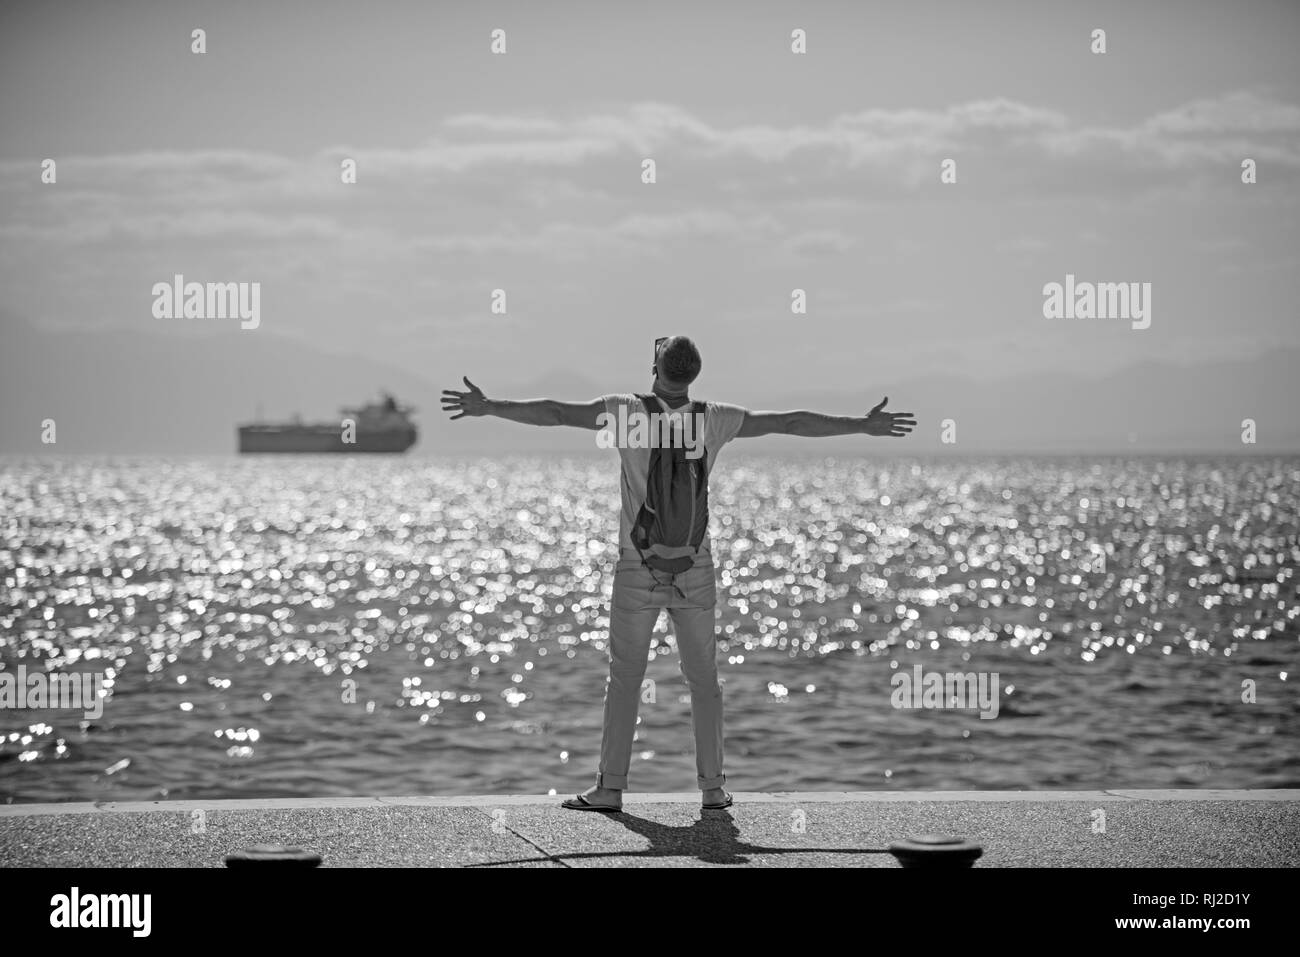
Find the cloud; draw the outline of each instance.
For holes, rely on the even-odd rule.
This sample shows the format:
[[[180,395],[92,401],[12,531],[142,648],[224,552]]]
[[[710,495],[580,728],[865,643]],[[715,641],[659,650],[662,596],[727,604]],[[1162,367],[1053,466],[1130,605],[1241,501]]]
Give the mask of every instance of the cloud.
[[[1182,173],[1195,166],[1237,165],[1242,158],[1250,157],[1292,169],[1300,168],[1300,106],[1242,91],[1211,99],[1200,99],[1151,116],[1136,126],[1063,128],[1043,135],[1039,141],[1051,156],[1081,157],[1103,169],[1154,169]]]
[[[854,248],[859,243],[854,237],[838,230],[826,229],[815,229],[802,232],[787,239],[784,244],[794,254],[807,257],[816,257],[840,255]]]
[[[61,242],[76,245],[90,243],[133,242],[154,243],[178,240],[204,240],[227,239],[263,242],[352,239],[356,236],[336,221],[326,217],[307,215],[278,217],[237,210],[200,209],[177,215],[151,213],[100,219],[76,218],[64,223],[17,222],[0,225],[0,241],[35,242]]]
[[[1151,117],[1143,125],[1143,130],[1156,134],[1191,135],[1208,134],[1218,136],[1228,133],[1273,134],[1295,136],[1300,135],[1300,106],[1270,99],[1253,92],[1242,91],[1214,99],[1200,99]]]
[[[1237,92],[1174,106],[1128,125],[1087,125],[1056,109],[996,97],[935,109],[869,109],[796,124],[718,123],[669,103],[640,103],[567,114],[469,113],[447,117],[412,145],[334,144],[297,157],[234,150],[166,151],[60,157],[57,185],[40,184],[40,158],[0,163],[0,282],[12,289],[40,288],[18,306],[41,315],[110,313],[117,293],[120,313],[134,315],[139,285],[175,271],[280,282],[281,298],[328,306],[330,284],[402,290],[415,274],[445,277],[445,295],[472,302],[510,275],[541,285],[578,268],[609,277],[670,252],[681,257],[673,275],[708,266],[696,251],[717,249],[732,274],[778,275],[792,265],[814,277],[821,261],[851,254],[858,268],[876,270],[875,287],[888,282],[899,260],[942,256],[946,234],[926,212],[977,202],[997,218],[1015,203],[1032,203],[1036,221],[1021,219],[989,233],[988,251],[1026,255],[1053,241],[1053,205],[1086,200],[1133,206],[1141,197],[1234,182],[1242,155],[1261,162],[1261,182],[1281,183],[1300,166],[1300,106],[1257,92]],[[415,322],[430,300],[396,295],[391,308],[393,322]],[[1287,201],[1285,194],[1262,189],[1234,194],[1234,205]],[[939,160],[957,158],[960,186],[939,185]],[[1080,223],[1068,216],[1104,246],[1115,238],[1106,221]],[[641,159],[657,160],[660,181],[653,188],[640,182]],[[343,185],[339,173],[343,156],[358,160],[358,184]]]
[[[1131,126],[1077,124],[1058,111],[1000,98],[973,101],[943,109],[874,109],[831,117],[818,125],[716,125],[671,104],[649,103],[567,117],[483,113],[452,115],[424,142],[408,147],[334,146],[297,158],[240,151],[155,152],[59,158],[59,186],[38,185],[39,160],[0,163],[0,198],[11,211],[0,241],[146,241],[198,236],[332,240],[360,228],[402,234],[424,214],[451,237],[525,230],[538,238],[558,221],[599,228],[618,221],[615,237],[656,242],[667,232],[728,230],[732,219],[793,200],[804,203],[869,197],[897,202],[899,189],[918,191],[937,183],[937,162],[947,157],[989,168],[980,181],[983,188],[1032,188],[1041,201],[1092,189],[1111,198],[1169,184],[1168,173],[1186,176],[1198,164],[1206,176],[1223,177],[1222,167],[1248,155],[1280,169],[1300,169],[1300,107],[1250,91],[1178,105]],[[676,191],[670,213],[641,215],[633,210],[642,159],[648,155],[659,163],[661,192]],[[339,160],[345,156],[358,160],[359,183],[345,188],[339,181]],[[527,224],[520,203],[539,209]]]

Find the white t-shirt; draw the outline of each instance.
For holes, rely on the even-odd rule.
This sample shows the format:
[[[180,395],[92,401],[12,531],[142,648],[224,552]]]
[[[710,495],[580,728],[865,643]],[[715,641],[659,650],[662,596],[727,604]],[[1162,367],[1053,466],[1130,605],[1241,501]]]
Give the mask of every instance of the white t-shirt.
[[[613,436],[621,457],[621,477],[620,548],[626,553],[636,553],[629,533],[644,502],[652,448],[622,447]],[[696,439],[704,445],[706,475],[710,472],[722,447],[736,436],[743,424],[746,410],[740,406],[706,401],[702,435]],[[635,394],[610,394],[602,397],[606,410],[617,424],[621,407],[630,412],[644,413],[646,407]],[[711,563],[710,537],[707,530],[695,562],[696,566]],[[656,396],[663,411],[688,413],[692,410],[689,404],[673,409]]]

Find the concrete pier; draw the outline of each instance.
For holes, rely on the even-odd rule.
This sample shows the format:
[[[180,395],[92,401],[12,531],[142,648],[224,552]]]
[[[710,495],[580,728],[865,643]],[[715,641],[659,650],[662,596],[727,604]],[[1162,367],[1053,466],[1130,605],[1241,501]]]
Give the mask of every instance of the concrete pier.
[[[1110,791],[988,791],[735,793],[735,806],[725,811],[702,811],[699,793],[627,794],[622,814],[576,812],[558,806],[568,794],[545,796],[385,797],[0,805],[0,867],[67,866],[115,867],[221,867],[226,854],[254,844],[294,844],[321,854],[324,867],[651,867],[738,866],[767,867],[899,867],[887,850],[890,842],[918,834],[947,834],[972,840],[984,849],[975,867],[1300,867],[1300,790],[1118,790]]]

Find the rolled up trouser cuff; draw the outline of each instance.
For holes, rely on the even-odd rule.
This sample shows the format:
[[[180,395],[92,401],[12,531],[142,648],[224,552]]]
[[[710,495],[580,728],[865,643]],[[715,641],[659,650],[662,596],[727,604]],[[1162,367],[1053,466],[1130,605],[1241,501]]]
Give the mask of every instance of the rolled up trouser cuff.
[[[596,778],[596,782],[597,786],[622,790],[626,790],[628,783],[628,777],[625,773],[621,775],[598,771]]]
[[[725,774],[708,777],[697,777],[698,786],[700,790],[704,790],[721,787],[725,784],[726,778]]]

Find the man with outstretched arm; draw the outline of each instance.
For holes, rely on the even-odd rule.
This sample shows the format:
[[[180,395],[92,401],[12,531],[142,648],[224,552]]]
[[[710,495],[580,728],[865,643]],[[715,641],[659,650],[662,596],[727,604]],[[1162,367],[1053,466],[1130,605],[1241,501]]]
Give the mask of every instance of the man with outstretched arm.
[[[690,691],[699,789],[704,809],[728,808],[733,799],[723,786],[723,705],[716,665],[716,582],[707,526],[707,477],[721,448],[731,439],[776,434],[819,437],[859,434],[903,437],[917,425],[912,413],[887,413],[887,397],[864,416],[830,415],[811,411],[753,412],[731,404],[692,401],[687,393],[703,367],[699,352],[689,337],[675,336],[656,340],[651,394],[610,394],[588,402],[490,399],[466,377],[466,391],[443,390],[442,404],[453,420],[469,416],[495,416],[528,425],[567,426],[597,431],[644,416],[651,420],[650,443],[618,441],[621,464],[620,548],[611,596],[608,681],[604,704],[604,728],[596,784],[562,804],[576,810],[619,811],[627,784],[642,681],[646,669],[652,632],[662,609],[672,618],[681,667]]]

